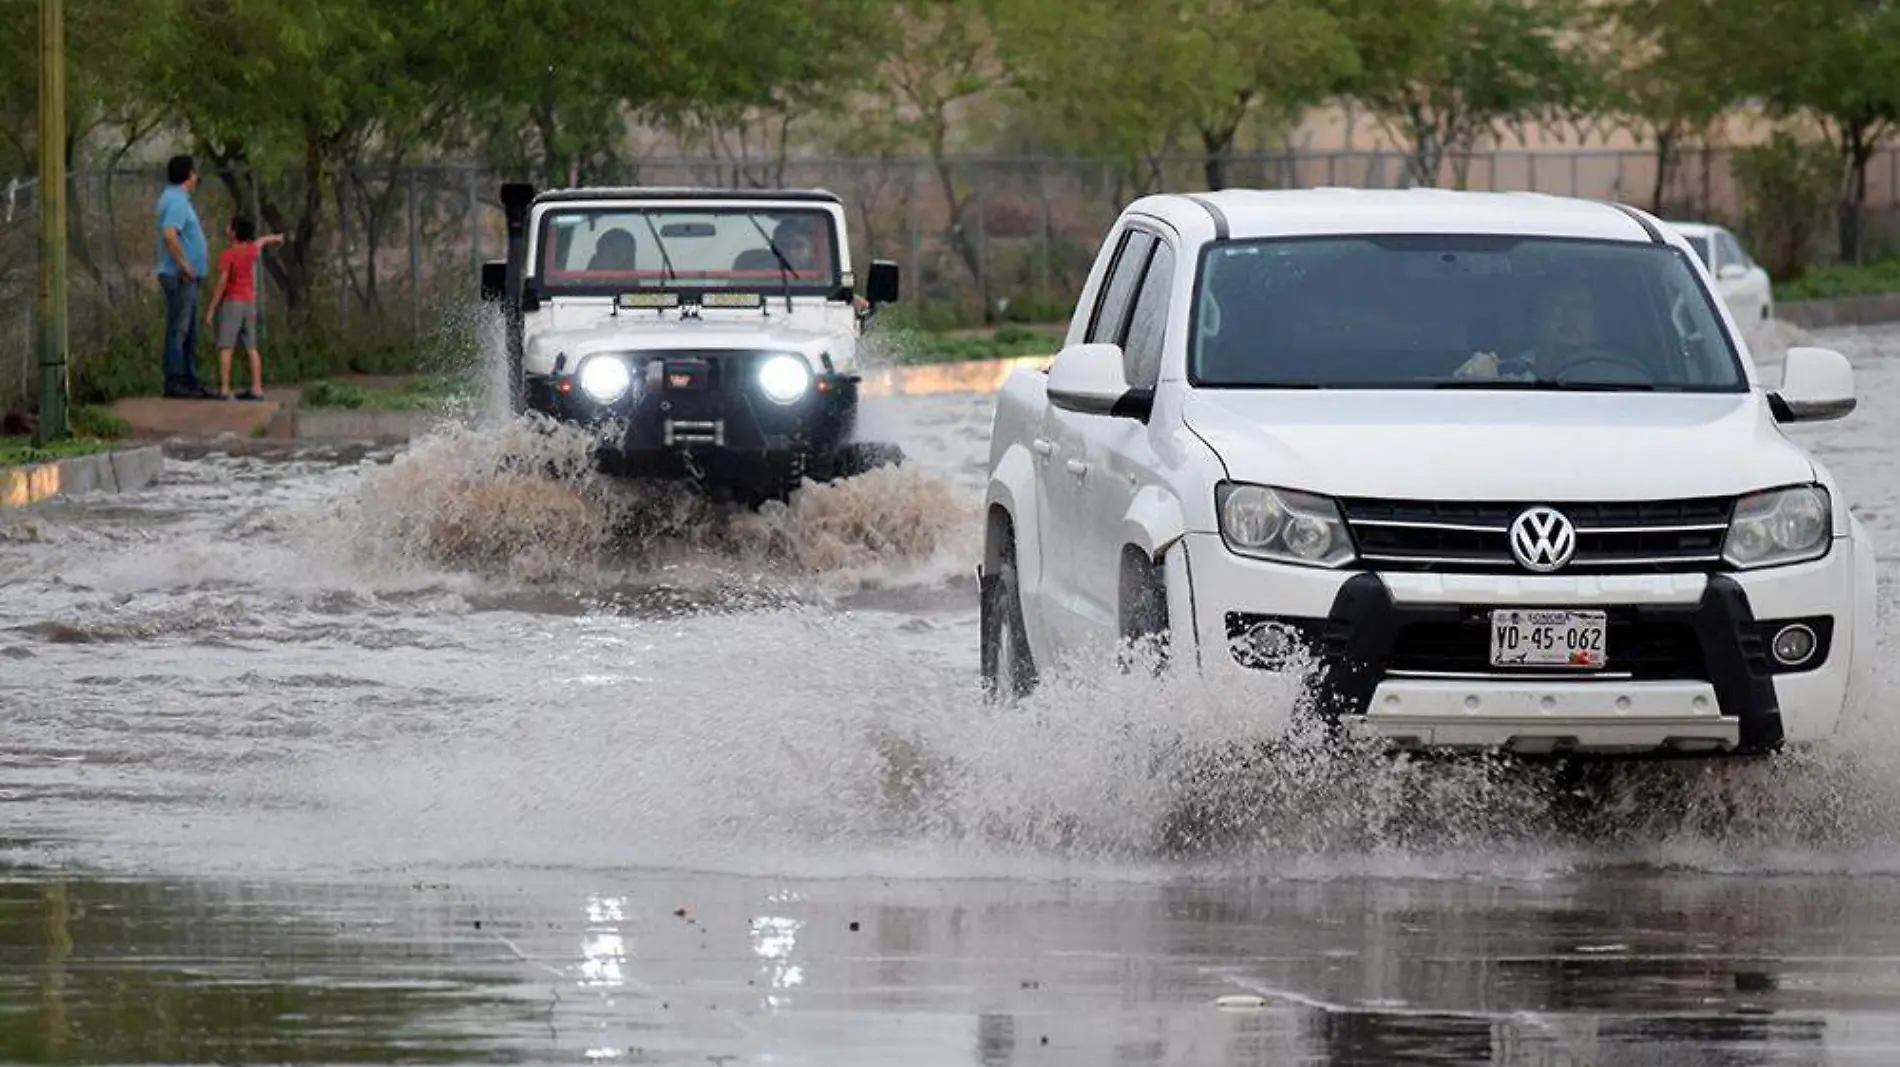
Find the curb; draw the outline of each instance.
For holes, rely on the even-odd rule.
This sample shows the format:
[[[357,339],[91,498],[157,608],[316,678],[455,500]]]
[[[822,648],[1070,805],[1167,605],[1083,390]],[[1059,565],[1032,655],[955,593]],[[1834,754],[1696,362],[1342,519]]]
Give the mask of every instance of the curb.
[[[1777,302],[1774,308],[1774,317],[1804,329],[1817,329],[1844,326],[1865,326],[1900,322],[1900,293],[1883,293],[1838,298]]]
[[[163,448],[156,446],[146,446],[83,456],[70,457],[40,464],[0,469],[0,508],[20,508],[62,496],[73,496],[97,492],[133,492],[158,480],[163,470]]]
[[[997,392],[1016,370],[1045,367],[1053,357],[1053,352],[1048,354],[982,361],[897,366],[865,370],[859,389],[860,397],[915,396],[957,394],[991,395]]]

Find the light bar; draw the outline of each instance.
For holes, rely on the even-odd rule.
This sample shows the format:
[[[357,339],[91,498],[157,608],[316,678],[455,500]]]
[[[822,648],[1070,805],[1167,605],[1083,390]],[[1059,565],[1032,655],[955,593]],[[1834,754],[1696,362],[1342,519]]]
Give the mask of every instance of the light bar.
[[[679,304],[678,294],[671,292],[632,292],[619,294],[616,299],[616,307],[623,309],[659,309],[675,307]]]
[[[700,295],[699,299],[702,306],[709,308],[754,308],[763,306],[763,295],[757,292],[737,291],[709,291]]]

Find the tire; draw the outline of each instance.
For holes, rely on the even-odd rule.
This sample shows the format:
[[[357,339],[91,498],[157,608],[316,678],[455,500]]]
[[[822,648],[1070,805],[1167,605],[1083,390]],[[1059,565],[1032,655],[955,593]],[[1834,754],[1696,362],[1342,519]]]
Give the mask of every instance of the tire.
[[[994,574],[985,576],[981,586],[979,614],[981,676],[985,697],[993,701],[1007,703],[1028,695],[1036,687],[1037,675],[1027,636],[1021,601],[1020,587],[1014,554],[1013,531],[1005,531],[1006,540]]]
[[[1121,579],[1120,633],[1124,646],[1124,669],[1130,668],[1129,654],[1139,647],[1153,647],[1157,658],[1156,671],[1164,670],[1168,659],[1168,641],[1170,626],[1165,578],[1159,567],[1146,559],[1136,550],[1129,548],[1124,555]]]

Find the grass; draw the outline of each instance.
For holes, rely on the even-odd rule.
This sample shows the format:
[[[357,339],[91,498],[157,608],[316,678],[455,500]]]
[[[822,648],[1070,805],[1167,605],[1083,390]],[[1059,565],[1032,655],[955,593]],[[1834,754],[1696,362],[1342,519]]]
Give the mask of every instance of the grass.
[[[62,459],[110,451],[120,446],[119,442],[94,438],[72,437],[50,442],[44,447],[35,446],[31,437],[0,437],[0,468],[47,463]]]
[[[105,408],[96,406],[81,406],[70,410],[68,422],[70,436],[37,447],[30,436],[0,437],[0,468],[13,466],[42,464],[62,459],[110,451],[121,446],[122,439],[129,435],[131,429],[128,423]]]
[[[454,401],[465,388],[465,383],[451,376],[425,374],[390,388],[367,387],[353,383],[331,379],[320,379],[303,386],[299,403],[303,408],[336,410],[439,411]]]
[[[904,364],[958,363],[1052,354],[1061,344],[1060,335],[1037,331],[1014,325],[1004,325],[985,335],[980,333],[953,335],[925,332],[891,333],[893,355],[897,362]]]
[[[1900,292],[1900,256],[1860,265],[1845,264],[1811,270],[1797,278],[1777,285],[1775,294],[1778,300],[1828,299]]]

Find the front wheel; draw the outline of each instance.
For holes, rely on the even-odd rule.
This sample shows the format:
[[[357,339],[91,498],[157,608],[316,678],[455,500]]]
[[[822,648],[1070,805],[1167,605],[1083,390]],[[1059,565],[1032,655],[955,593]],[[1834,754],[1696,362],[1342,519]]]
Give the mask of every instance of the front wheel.
[[[981,578],[979,617],[982,680],[986,698],[995,701],[1009,702],[1027,695],[1036,687],[1036,672],[1028,641],[1013,550],[1006,547],[994,572]]]

